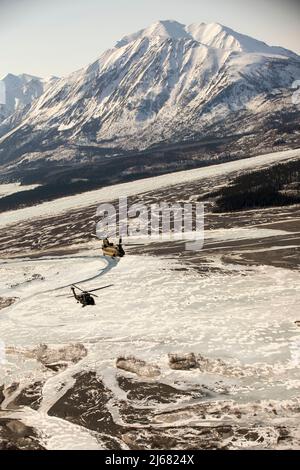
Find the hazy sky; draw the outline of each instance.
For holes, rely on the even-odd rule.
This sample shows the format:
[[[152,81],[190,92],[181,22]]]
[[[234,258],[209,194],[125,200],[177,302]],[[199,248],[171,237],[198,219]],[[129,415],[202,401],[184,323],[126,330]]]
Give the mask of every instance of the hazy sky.
[[[0,0],[0,78],[9,72],[18,74],[23,72],[40,76],[65,75],[93,61],[106,49],[112,47],[119,39],[160,19],[172,19],[187,24],[195,22],[218,22],[273,45],[278,45],[291,49],[300,54],[300,0],[154,0]]]

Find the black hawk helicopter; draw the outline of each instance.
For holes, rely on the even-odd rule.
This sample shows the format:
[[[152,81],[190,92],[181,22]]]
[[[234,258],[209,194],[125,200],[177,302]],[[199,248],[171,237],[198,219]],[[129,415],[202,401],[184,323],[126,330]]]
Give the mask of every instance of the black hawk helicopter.
[[[119,239],[119,243],[115,244],[109,241],[108,237],[103,239],[102,244],[102,248],[103,254],[109,256],[113,258],[118,257],[122,258],[125,254],[125,252],[122,246],[122,240],[121,236]]]
[[[71,288],[72,294],[73,292],[73,297],[76,299],[77,303],[81,303],[83,307],[88,306],[95,305],[95,301],[94,297],[99,297],[95,294],[91,293],[97,291],[110,287],[114,285],[109,285],[105,286],[95,289],[89,291],[85,291],[83,290],[78,286],[74,284]],[[77,289],[82,292],[78,294],[77,294],[75,289]]]

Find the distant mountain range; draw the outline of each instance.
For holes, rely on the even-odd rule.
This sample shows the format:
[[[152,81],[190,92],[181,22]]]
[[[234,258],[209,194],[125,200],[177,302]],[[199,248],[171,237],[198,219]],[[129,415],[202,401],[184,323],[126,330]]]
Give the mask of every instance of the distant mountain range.
[[[3,102],[0,102],[0,124],[15,113],[24,113],[29,110],[31,104],[45,92],[47,88],[57,80],[57,77],[51,77],[48,79],[42,79],[38,77],[26,74],[16,75],[9,73],[1,80],[3,98]]]
[[[274,137],[280,137],[282,124],[292,123],[292,127],[299,119],[299,109],[292,102],[292,83],[300,77],[300,56],[281,47],[273,47],[216,23],[208,24],[203,23],[186,26],[174,21],[159,21],[149,27],[121,39],[114,48],[104,52],[98,60],[65,78],[44,80],[26,75],[17,76],[7,75],[4,80],[7,90],[7,103],[0,108],[0,163],[3,169],[17,165],[19,168],[61,162],[71,162],[86,158],[87,149],[120,153],[124,151],[145,149],[154,146],[191,141],[204,136],[226,136],[234,134],[260,132],[264,130],[275,129]]]

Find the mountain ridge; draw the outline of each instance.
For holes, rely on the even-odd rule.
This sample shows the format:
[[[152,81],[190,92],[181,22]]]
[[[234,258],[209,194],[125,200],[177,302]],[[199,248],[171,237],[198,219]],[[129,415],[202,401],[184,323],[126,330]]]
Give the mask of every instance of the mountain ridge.
[[[270,46],[264,42],[250,37],[250,36],[237,32],[230,28],[219,23],[194,23],[190,25],[185,25],[176,21],[170,20],[162,20],[154,23],[148,27],[140,30],[133,34],[124,36],[121,40],[116,43],[115,47],[120,48],[134,41],[140,37],[154,38],[156,37],[178,39],[188,39],[195,40],[200,43],[207,46],[229,50],[235,50],[239,52],[250,52],[271,53],[296,57],[298,56],[295,52],[279,46]]]

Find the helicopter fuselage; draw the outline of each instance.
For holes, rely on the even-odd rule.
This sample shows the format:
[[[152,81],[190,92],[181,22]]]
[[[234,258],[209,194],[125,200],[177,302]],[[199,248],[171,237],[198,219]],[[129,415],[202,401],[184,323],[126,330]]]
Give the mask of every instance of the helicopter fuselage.
[[[75,299],[76,299],[78,303],[82,304],[83,307],[90,305],[95,305],[95,301],[93,297],[87,292],[84,292],[80,294],[76,294],[75,290],[72,287],[72,291]]]
[[[121,242],[117,245],[113,243],[109,242],[108,238],[107,238],[103,240],[102,250],[104,255],[109,256],[114,258],[117,257],[123,257],[125,254],[125,252],[122,246]]]
[[[106,247],[102,247],[103,254],[107,256],[114,257],[123,257],[124,255],[125,254],[123,249],[116,246],[110,246]]]

